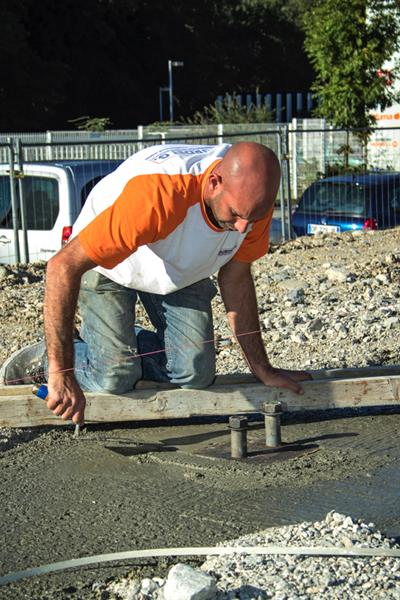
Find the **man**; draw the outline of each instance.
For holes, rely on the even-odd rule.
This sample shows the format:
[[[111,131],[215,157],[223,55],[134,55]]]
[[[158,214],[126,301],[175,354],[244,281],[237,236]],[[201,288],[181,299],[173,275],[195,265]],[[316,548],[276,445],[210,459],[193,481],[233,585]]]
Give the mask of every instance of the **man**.
[[[306,372],[275,369],[269,363],[261,338],[256,297],[251,271],[251,263],[265,254],[268,248],[268,233],[280,180],[280,163],[272,150],[258,143],[242,142],[234,145],[202,146],[175,145],[155,146],[141,150],[123,163],[93,189],[74,227],[74,239],[48,262],[45,295],[45,332],[48,362],[48,408],[63,418],[79,422],[84,418],[85,399],[83,391],[128,392],[141,377],[170,382],[185,388],[202,388],[212,384],[215,374],[215,356],[211,301],[217,290],[208,277],[218,271],[218,282],[231,328],[238,340],[251,371],[264,385],[288,388],[297,393],[303,393],[298,381],[309,378]],[[9,359],[2,369],[2,380],[14,380],[45,353],[44,343],[40,343],[21,351]],[[139,296],[155,328],[155,333],[135,327],[135,303]],[[78,297],[82,323],[80,335],[74,339],[73,326]]]

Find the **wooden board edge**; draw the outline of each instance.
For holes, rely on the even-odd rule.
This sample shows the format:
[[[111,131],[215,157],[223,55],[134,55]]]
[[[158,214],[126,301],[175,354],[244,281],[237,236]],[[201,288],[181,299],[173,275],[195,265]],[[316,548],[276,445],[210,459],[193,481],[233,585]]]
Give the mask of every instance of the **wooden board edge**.
[[[262,412],[263,402],[283,401],[290,411],[322,410],[333,408],[346,408],[400,405],[400,376],[336,380],[318,380],[303,382],[304,395],[297,395],[285,389],[269,388],[260,384],[250,384],[214,386],[201,390],[143,390],[120,396],[107,394],[87,393],[87,407],[86,414],[88,421],[99,423],[177,419],[184,419],[201,416],[208,417]],[[65,421],[50,414],[44,402],[30,394],[0,397],[0,426],[24,427],[55,424],[65,425]]]

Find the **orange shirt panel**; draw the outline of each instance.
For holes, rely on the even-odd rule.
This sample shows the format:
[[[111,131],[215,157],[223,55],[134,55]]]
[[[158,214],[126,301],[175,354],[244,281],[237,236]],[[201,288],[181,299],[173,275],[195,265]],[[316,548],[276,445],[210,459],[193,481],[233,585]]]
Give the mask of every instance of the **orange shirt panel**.
[[[252,229],[247,235],[239,249],[234,256],[233,259],[241,262],[252,262],[262,257],[268,252],[269,244],[269,230],[273,214],[273,208],[265,218],[253,223]]]
[[[147,174],[133,177],[126,185],[123,191],[113,204],[103,211],[78,234],[79,241],[90,259],[104,268],[111,269],[124,260],[141,246],[152,243],[165,238],[184,220],[188,209],[193,205],[201,201],[201,177],[190,175]]]

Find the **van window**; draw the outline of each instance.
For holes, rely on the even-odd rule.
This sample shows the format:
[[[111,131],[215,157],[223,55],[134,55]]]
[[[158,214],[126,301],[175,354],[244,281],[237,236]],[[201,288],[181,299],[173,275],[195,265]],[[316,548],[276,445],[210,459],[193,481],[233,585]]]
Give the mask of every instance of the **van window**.
[[[12,228],[13,226],[12,222],[11,199],[10,184],[10,180],[9,176],[0,176],[0,228]]]
[[[52,230],[59,212],[59,188],[57,180],[53,178],[43,177],[26,176],[21,180],[26,209],[27,229],[32,230]],[[11,204],[10,181],[8,176],[0,176],[0,228],[13,229]],[[21,226],[19,186],[16,181],[16,196],[18,208],[18,221],[19,229]]]

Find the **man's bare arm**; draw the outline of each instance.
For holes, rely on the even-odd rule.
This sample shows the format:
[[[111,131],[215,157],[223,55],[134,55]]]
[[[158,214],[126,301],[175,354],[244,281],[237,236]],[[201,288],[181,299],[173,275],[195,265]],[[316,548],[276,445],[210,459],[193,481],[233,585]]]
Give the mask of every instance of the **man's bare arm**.
[[[251,264],[232,260],[220,269],[218,279],[221,293],[231,328],[237,338],[249,367],[253,374],[266,385],[287,388],[297,393],[302,393],[302,389],[298,382],[299,381],[311,378],[305,371],[289,371],[273,368],[269,362],[260,331],[257,301],[251,270]]]
[[[49,392],[47,404],[54,414],[61,415],[63,419],[71,419],[75,422],[83,421],[85,402],[84,396],[74,376],[73,328],[81,277],[88,270],[97,266],[88,257],[81,246],[77,238],[70,242],[48,262],[46,273],[45,302],[44,307],[45,334],[48,357],[48,384]]]

